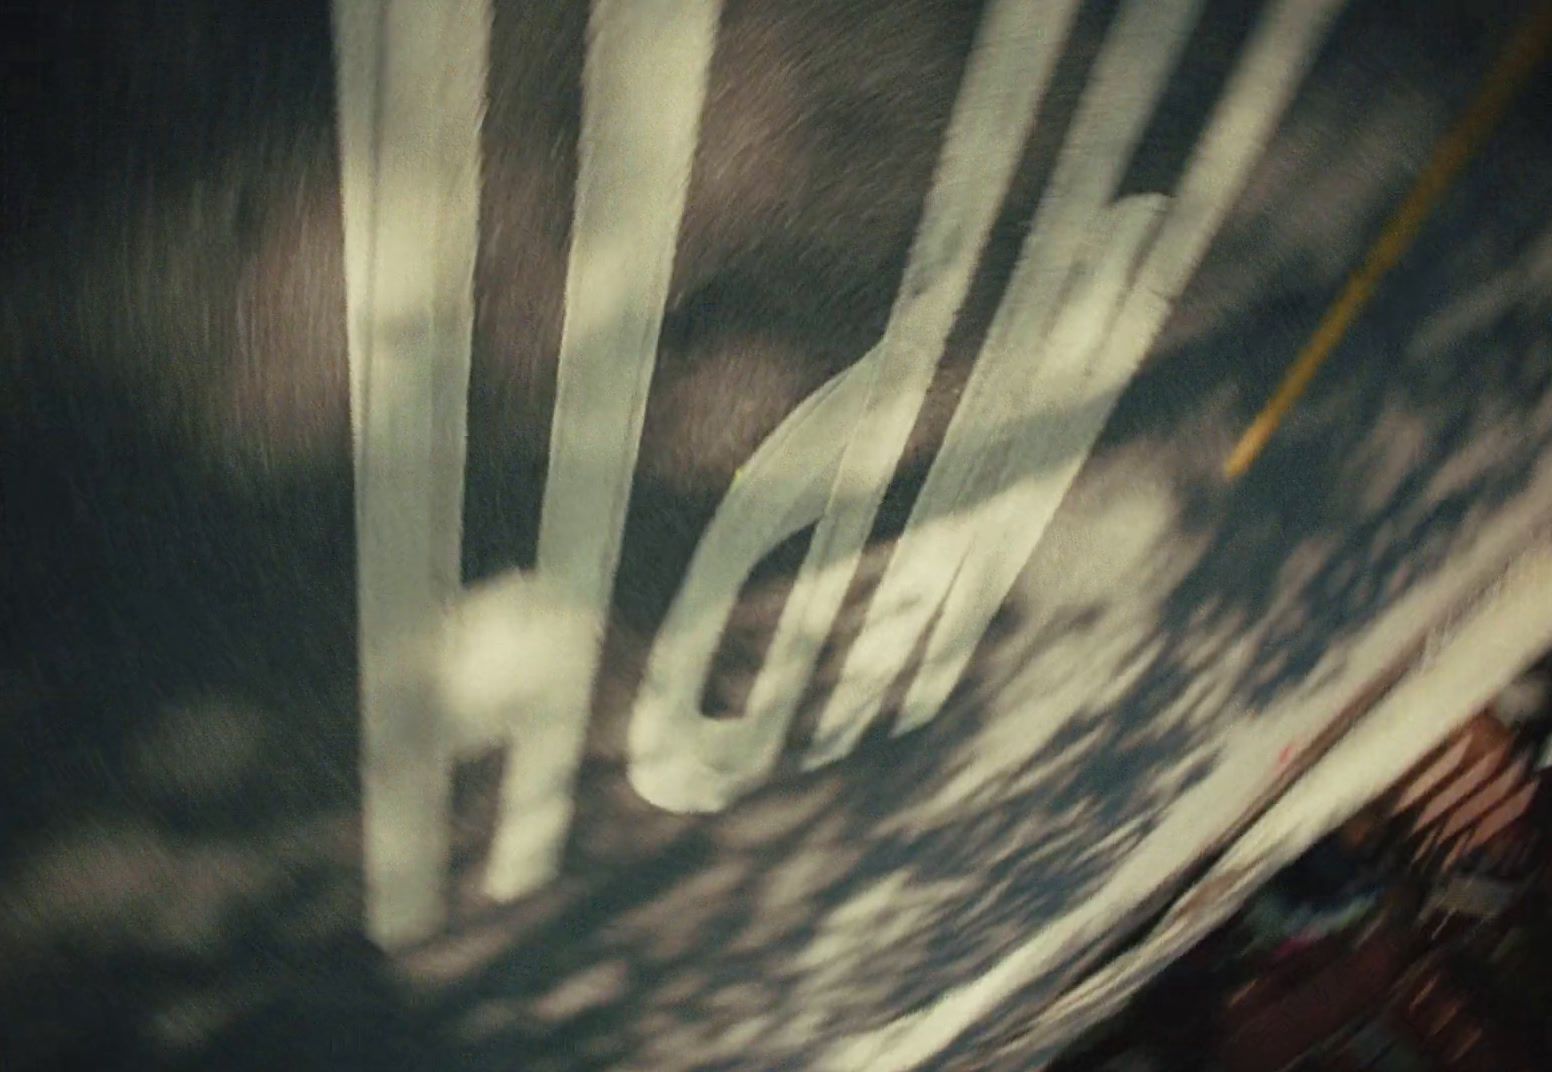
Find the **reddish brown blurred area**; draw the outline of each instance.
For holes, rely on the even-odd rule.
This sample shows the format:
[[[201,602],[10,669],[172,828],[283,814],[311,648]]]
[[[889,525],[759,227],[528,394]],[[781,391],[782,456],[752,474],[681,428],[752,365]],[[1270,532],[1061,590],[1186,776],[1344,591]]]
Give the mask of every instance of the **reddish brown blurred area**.
[[[1552,955],[1552,810],[1542,769],[1552,734],[1552,656],[1521,677],[1375,801],[1278,876],[1237,915],[1149,986],[1120,1017],[1100,1027],[1051,1068],[1053,1072],[1282,1072],[1356,1072],[1540,1072],[1552,1067]]]

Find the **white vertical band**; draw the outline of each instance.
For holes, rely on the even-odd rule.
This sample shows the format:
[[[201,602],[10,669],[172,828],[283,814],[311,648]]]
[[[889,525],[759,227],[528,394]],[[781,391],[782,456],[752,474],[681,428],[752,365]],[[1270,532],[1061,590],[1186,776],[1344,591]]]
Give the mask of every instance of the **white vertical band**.
[[[607,619],[638,450],[688,187],[720,11],[720,0],[653,3],[642,0],[594,0],[584,71],[579,163],[556,397],[538,547],[538,570],[547,590],[567,605],[554,612],[595,622],[594,645],[578,671],[556,676],[517,720],[503,786],[502,811],[485,879],[486,892],[501,899],[521,895],[554,877],[572,814],[573,782],[584,745],[602,626]]]
[[[490,20],[488,0],[335,0],[334,14],[351,401],[355,464],[367,928],[385,946],[412,942],[442,923],[448,849],[448,741],[433,685],[444,615],[458,592],[467,386],[470,366],[473,274],[478,218],[479,143]]]

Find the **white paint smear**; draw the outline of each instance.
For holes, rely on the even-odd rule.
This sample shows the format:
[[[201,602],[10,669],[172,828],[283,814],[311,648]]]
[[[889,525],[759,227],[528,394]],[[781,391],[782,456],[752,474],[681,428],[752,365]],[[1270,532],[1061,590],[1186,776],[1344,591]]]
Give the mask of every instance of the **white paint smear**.
[[[863,396],[846,426],[823,514],[742,718],[717,725],[699,715],[698,702],[675,709],[672,704],[698,696],[703,674],[667,681],[655,677],[657,693],[638,702],[632,726],[632,783],[647,799],[668,808],[706,810],[721,807],[764,777],[777,759],[786,730],[853,573],[878,508],[925,395],[953,320],[961,305],[1077,7],[1076,0],[1042,4],[1019,0],[998,0],[985,14],[955,103],[938,166],[884,337],[847,378]],[[658,646],[699,649],[723,619],[690,623],[683,613],[669,624],[695,633],[682,639],[664,628]],[[702,567],[731,584],[730,596],[752,563],[731,543],[713,552],[738,556]],[[768,534],[779,527],[790,504],[761,507],[745,495],[735,506],[756,511]],[[808,488],[806,473],[796,484]]]
[[[764,442],[743,468],[698,544],[685,578],[653,645],[643,682],[635,699],[629,731],[629,778],[638,794],[658,806],[674,812],[716,811],[764,773],[743,763],[745,732],[738,722],[709,720],[701,715],[700,698],[724,628],[745,578],[765,555],[784,540],[815,521],[823,511],[839,457],[839,446],[863,405],[876,349],[808,397]]]
[[[435,931],[445,913],[441,891],[448,855],[448,744],[434,684],[443,615],[456,595],[459,579],[465,419],[472,320],[472,281],[478,217],[479,127],[483,104],[490,12],[484,0],[337,0],[334,6],[351,402],[355,458],[367,930],[386,946],[413,941]]]
[[[549,464],[539,532],[538,572],[568,617],[606,621],[704,98],[720,8],[717,0],[663,4],[598,0],[592,10],[584,71],[579,166]],[[548,673],[548,687],[515,717],[499,822],[487,867],[485,891],[502,900],[531,891],[555,877],[572,815],[572,790],[586,734],[598,653],[595,639],[579,672]],[[546,668],[522,660],[520,672],[546,673]],[[543,613],[529,606],[516,613]]]
[[[1201,0],[1150,0],[1129,3],[1120,11],[1094,64],[1011,278],[936,458],[850,652],[842,676],[822,713],[807,765],[814,766],[845,756],[876,715],[888,687],[900,670],[900,653],[912,651],[951,590],[993,599],[998,571],[988,559],[1027,559],[1109,413],[1102,396],[1112,385],[1095,365],[1097,350],[1150,230],[1138,213],[1120,226],[1110,217],[1122,177],[1200,15]],[[1040,490],[1029,489],[1014,533],[996,528],[1007,477],[998,464],[1004,454],[1012,458],[1012,474],[1027,473]],[[900,728],[918,727],[938,709],[921,697]],[[1088,287],[1073,286],[1085,255],[1100,262]],[[981,553],[971,572],[960,576],[960,566],[978,540]],[[971,650],[980,636],[960,633],[953,639]],[[1133,369],[1121,368],[1113,378],[1125,384]],[[917,696],[938,698],[936,687]]]
[[[994,4],[985,15],[951,119],[938,168],[880,350],[865,409],[846,440],[828,502],[749,698],[750,764],[766,770],[772,764],[841,604],[964,297],[1066,38],[1077,3],[1039,4],[1009,2]]]
[[[1343,0],[1285,0],[1264,14],[1191,156],[1164,219],[1095,361],[1095,390],[1087,399],[1087,443],[1073,455],[1085,457],[1124,387],[1149,352],[1176,299],[1184,289],[1264,149]],[[908,691],[899,722],[903,730],[927,721],[939,710],[964,671],[978,639],[992,621],[1075,476],[1078,466],[1028,475],[1040,458],[1009,456],[997,485],[1006,489],[980,522],[980,533],[996,533],[1000,542],[985,544],[976,557],[981,569],[961,571],[974,581],[959,581],[929,638],[923,669]]]

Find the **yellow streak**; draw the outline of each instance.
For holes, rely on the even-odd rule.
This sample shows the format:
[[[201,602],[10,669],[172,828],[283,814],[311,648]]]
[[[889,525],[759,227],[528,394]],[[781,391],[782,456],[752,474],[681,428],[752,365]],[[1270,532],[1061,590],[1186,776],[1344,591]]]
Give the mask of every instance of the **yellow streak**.
[[[1275,395],[1247,429],[1224,464],[1224,475],[1231,480],[1243,474],[1254,462],[1373,295],[1379,283],[1410,246],[1430,213],[1465,165],[1495,129],[1509,105],[1539,65],[1552,41],[1552,3],[1542,4],[1497,57],[1470,106],[1437,145],[1429,163],[1339,296],[1289,369]]]

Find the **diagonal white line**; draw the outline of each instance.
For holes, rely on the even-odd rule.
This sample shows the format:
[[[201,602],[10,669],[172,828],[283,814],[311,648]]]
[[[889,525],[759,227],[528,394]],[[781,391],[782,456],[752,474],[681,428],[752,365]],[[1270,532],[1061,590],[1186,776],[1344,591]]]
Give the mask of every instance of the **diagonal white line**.
[[[1190,161],[1160,234],[1140,268],[1139,284],[1128,293],[1097,366],[1103,369],[1135,367],[1154,341],[1176,297],[1186,285],[1315,56],[1330,21],[1340,9],[1344,0],[1279,0],[1262,15]],[[1109,882],[1110,895],[1085,901],[1065,917],[1052,922],[973,982],[946,992],[930,1006],[879,1028],[839,1042],[826,1053],[821,1067],[886,1072],[917,1068],[1049,968],[1066,944],[1113,917],[1157,877],[1125,875],[1124,869]],[[1133,853],[1132,864],[1143,868],[1146,853]],[[961,628],[965,623],[948,623],[935,630]]]
[[[1043,442],[1055,439],[1063,450],[1072,439],[1067,421],[1036,418],[1062,392],[1072,408],[1083,408],[1085,369],[1121,294],[1075,324],[1084,341],[1052,346],[1052,326],[1096,291],[1071,285],[1083,249],[1112,222],[1106,218],[1126,167],[1200,15],[1202,0],[1149,0],[1124,6],[1094,65],[1016,266],[901,540],[869,606],[862,633],[849,655],[841,684],[832,694],[820,719],[811,765],[844,755],[877,714],[888,683],[883,648],[910,650],[943,603],[956,572],[976,535],[996,531],[979,522],[992,511],[998,465],[991,452],[997,438],[1015,435],[1010,450],[1020,455],[1047,454]],[[1122,285],[1130,278],[1144,234],[1136,236],[1125,256],[1109,256],[1106,268]],[[1019,545],[1038,539],[1044,527],[1033,519],[1020,527]],[[1051,490],[1059,497],[1066,485],[1059,483]]]
[[[1093,365],[1096,389],[1088,400],[1099,416],[1088,434],[1096,438],[1116,400],[1148,352],[1254,166],[1314,57],[1327,27],[1346,0],[1282,0],[1263,14],[1191,157],[1165,217]],[[956,599],[934,626],[924,664],[934,669],[914,682],[902,710],[901,725],[921,724],[939,709],[970,660],[974,638],[983,634],[1038,542],[1077,471],[1051,475],[1057,487],[1019,478],[1023,459],[1009,458],[996,486],[1012,488],[985,523],[988,531],[1018,536],[975,574],[984,591]]]
[[[759,756],[756,767],[772,762],[851,579],[856,562],[920,408],[1058,58],[1077,7],[1075,0],[998,0],[983,16],[895,304],[881,342],[866,405],[844,449],[828,500],[795,585],[784,608],[770,652],[752,688],[741,747]]]

